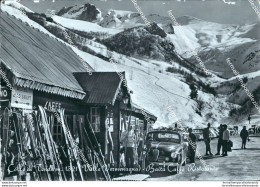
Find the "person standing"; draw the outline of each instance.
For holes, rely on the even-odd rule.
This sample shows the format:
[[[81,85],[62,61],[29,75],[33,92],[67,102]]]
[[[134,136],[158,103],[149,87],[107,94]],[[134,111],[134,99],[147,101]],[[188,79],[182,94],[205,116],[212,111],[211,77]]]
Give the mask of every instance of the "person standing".
[[[125,159],[126,167],[129,168],[134,168],[134,149],[136,141],[136,137],[133,129],[132,126],[130,126],[128,132],[127,130],[122,133],[121,140],[120,140],[125,148]]]
[[[189,147],[188,147],[190,155],[190,163],[195,163],[195,159],[196,147],[196,137],[192,132],[192,128],[190,128],[188,129],[189,135],[189,141],[190,139],[189,143]]]
[[[223,152],[223,125],[221,124],[220,123],[219,134],[217,148],[217,153],[214,155],[220,155],[220,152],[222,146],[222,154]]]
[[[212,155],[213,155],[211,152],[210,141],[211,141],[210,137],[210,133],[209,129],[210,127],[210,123],[207,124],[207,129],[206,127],[203,131],[203,136],[206,147],[206,152],[205,156]]]
[[[246,149],[245,145],[246,147],[246,141],[248,137],[248,134],[249,136],[247,129],[246,131],[246,126],[244,126],[240,133],[240,136],[242,140],[242,145],[241,149]]]
[[[180,129],[178,127],[178,123],[175,123],[174,131],[175,129],[175,131],[179,131]]]
[[[224,130],[223,133],[223,156],[229,156],[227,155],[228,147],[228,142],[230,138],[230,134],[228,130],[227,129],[227,125],[225,125],[227,124],[223,125]]]

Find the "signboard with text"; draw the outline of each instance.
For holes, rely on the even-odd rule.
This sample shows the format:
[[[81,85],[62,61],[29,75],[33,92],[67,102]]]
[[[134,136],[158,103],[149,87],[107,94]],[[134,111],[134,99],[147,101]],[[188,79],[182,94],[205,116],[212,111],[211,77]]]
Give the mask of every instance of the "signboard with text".
[[[11,107],[26,109],[32,109],[33,97],[33,91],[29,89],[23,88],[14,87],[12,90],[11,101]]]
[[[9,106],[11,96],[11,92],[9,88],[5,86],[0,86],[0,108],[1,110],[4,109],[4,108]]]
[[[4,86],[1,86],[0,89],[0,102],[9,101],[11,93],[9,88],[8,90],[8,87]]]

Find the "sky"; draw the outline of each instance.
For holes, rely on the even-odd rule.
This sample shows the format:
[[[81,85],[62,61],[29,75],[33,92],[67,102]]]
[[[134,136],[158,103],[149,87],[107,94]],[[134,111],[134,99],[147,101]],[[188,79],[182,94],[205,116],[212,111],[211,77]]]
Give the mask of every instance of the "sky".
[[[189,15],[203,20],[227,24],[248,24],[260,21],[260,20],[255,12],[252,8],[248,0],[138,0],[137,3],[140,7],[145,15],[150,14],[158,14],[164,16],[168,16],[167,11],[172,10],[173,15],[177,17],[185,15]],[[57,10],[57,11],[66,6],[67,7],[74,5],[79,5],[89,3],[96,5],[97,8],[105,10],[113,9],[120,10],[128,10],[136,12],[138,11],[135,8],[133,3],[129,0],[22,0],[19,2],[26,6],[32,10],[36,12],[45,13],[47,9]],[[255,0],[255,5],[260,9],[259,2]],[[233,4],[229,4],[224,2],[233,2]],[[37,3],[33,1],[40,1]]]

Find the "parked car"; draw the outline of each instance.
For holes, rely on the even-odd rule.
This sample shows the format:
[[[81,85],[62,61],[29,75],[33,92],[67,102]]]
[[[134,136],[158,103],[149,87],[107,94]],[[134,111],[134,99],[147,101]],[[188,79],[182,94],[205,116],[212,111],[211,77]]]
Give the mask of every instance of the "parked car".
[[[228,130],[230,133],[230,135],[235,135],[236,133],[235,129],[233,128],[228,128]]]
[[[170,130],[155,130],[148,133],[145,140],[145,155],[143,159],[144,164],[141,165],[145,166],[146,173],[147,172],[149,172],[149,166],[157,167],[164,166],[164,167],[177,168],[176,171],[178,172],[181,166],[186,164],[187,157],[188,151],[188,143],[185,139],[181,132]]]
[[[235,131],[235,135],[238,135],[238,126],[235,126],[233,127]]]
[[[197,140],[203,140],[204,139],[203,136],[203,129],[193,129],[192,133],[193,131],[193,133],[197,138]]]
[[[248,131],[249,134],[254,134],[254,128],[249,128]]]

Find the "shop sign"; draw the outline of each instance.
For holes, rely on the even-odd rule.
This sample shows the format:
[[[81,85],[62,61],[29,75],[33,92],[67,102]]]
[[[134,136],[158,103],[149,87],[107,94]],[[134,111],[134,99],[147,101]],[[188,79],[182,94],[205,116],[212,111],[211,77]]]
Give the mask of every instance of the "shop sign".
[[[61,107],[61,103],[59,102],[50,101],[46,101],[44,108],[52,111],[52,110],[56,111],[62,109]]]
[[[49,111],[54,111],[65,110],[65,113],[72,113],[79,114],[83,114],[82,110],[84,109],[76,102],[75,102],[69,98],[64,97],[55,95],[48,93],[42,93],[34,92],[33,102],[33,106],[35,109],[39,107],[37,106],[41,106],[45,109]]]
[[[29,89],[23,88],[13,87],[11,97],[11,107],[17,108],[28,109],[32,109],[33,97],[33,91]]]
[[[8,90],[8,88],[4,86],[0,86],[0,102],[7,101],[10,99],[11,92],[9,88]]]

